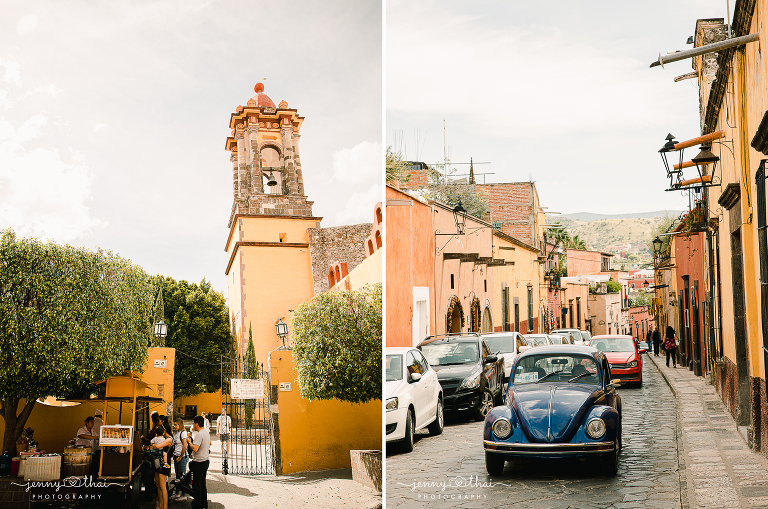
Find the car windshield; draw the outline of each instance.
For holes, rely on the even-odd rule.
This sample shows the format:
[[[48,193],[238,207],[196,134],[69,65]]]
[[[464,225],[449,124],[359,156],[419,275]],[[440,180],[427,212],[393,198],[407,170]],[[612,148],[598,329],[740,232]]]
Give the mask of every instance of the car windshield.
[[[392,354],[386,356],[386,381],[394,381],[403,379],[403,356],[399,354]]]
[[[635,352],[635,345],[632,338],[593,338],[589,345],[605,353],[614,352]]]
[[[485,340],[492,353],[515,353],[515,340],[513,335],[508,335],[506,336],[486,336]]]
[[[547,345],[550,343],[545,335],[525,335],[526,338],[533,341],[534,342],[536,346]]]
[[[596,363],[593,358],[581,355],[556,353],[548,353],[528,356],[520,359],[516,364],[512,384],[517,385],[536,383],[542,381],[576,383],[594,385],[599,385],[600,379]]]
[[[420,346],[421,351],[431,366],[439,366],[475,363],[479,361],[479,351],[477,342],[443,340],[428,343]]]

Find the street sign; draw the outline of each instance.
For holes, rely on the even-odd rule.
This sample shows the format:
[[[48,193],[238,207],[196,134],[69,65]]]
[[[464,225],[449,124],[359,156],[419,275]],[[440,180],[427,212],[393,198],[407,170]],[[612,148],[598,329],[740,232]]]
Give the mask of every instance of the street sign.
[[[264,384],[262,379],[239,379],[233,378],[231,381],[231,399],[264,399]]]

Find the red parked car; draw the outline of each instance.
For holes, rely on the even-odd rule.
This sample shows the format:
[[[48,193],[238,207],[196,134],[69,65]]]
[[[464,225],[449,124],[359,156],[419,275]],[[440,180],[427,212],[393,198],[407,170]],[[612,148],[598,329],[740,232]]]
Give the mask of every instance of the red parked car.
[[[646,352],[644,349],[638,349],[633,337],[628,335],[599,335],[592,337],[589,345],[603,352],[606,356],[610,365],[611,374],[611,378],[620,380],[623,383],[632,383],[639,387],[642,387],[642,358],[641,354]]]

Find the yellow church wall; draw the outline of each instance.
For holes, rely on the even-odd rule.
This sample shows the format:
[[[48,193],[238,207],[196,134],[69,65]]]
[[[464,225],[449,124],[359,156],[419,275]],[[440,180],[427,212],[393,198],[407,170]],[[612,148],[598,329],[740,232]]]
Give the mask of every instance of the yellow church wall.
[[[285,322],[291,310],[295,310],[301,302],[308,300],[314,295],[313,279],[307,229],[317,226],[317,218],[302,219],[279,217],[238,217],[227,245],[232,262],[228,270],[230,316],[235,318],[238,352],[243,355],[246,351],[249,327],[251,327],[257,360],[262,363],[266,361],[268,353],[278,347],[281,343],[275,332],[275,324],[280,318]]]
[[[350,450],[367,449],[382,450],[382,402],[377,400],[362,404],[345,403],[338,400],[322,401],[311,401],[301,397],[294,367],[292,352],[288,349],[270,352],[269,363],[272,385],[277,387],[281,383],[290,383],[291,391],[279,390],[277,403],[282,470],[284,474],[303,471],[345,468],[351,467]]]
[[[367,285],[371,285],[382,282],[382,266],[384,249],[379,249],[353,269],[348,275],[331,288],[331,290],[357,290]]]
[[[184,414],[186,405],[192,405],[197,407],[196,415],[198,415],[202,412],[218,414],[221,412],[221,394],[220,390],[212,393],[202,393],[192,396],[177,398],[174,401],[174,411],[178,413]]]

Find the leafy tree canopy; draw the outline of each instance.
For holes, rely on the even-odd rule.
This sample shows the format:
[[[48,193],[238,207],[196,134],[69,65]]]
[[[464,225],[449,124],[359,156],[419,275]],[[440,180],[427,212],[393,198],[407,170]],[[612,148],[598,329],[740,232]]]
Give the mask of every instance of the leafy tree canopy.
[[[386,156],[386,165],[385,169],[386,173],[386,181],[388,184],[409,182],[410,176],[408,169],[408,163],[402,159],[399,153],[394,152],[391,146],[387,147]]]
[[[607,292],[610,293],[620,293],[622,289],[622,285],[618,282],[614,281],[611,277],[607,283]]]
[[[355,403],[381,399],[382,381],[381,371],[382,365],[381,347],[382,335],[382,286],[381,283],[355,291],[325,292],[300,305],[292,320],[293,328],[292,339],[296,371],[302,396],[309,399],[334,399]]]
[[[661,236],[661,234],[669,232],[673,230],[677,226],[678,218],[666,212],[662,218],[651,228],[649,239],[647,243],[647,247],[650,253],[654,253],[654,249],[653,240],[658,237],[662,242],[660,246],[660,250],[662,258],[670,256],[669,255],[671,236]]]
[[[95,251],[31,239],[17,238],[12,230],[4,230],[0,238],[0,364],[3,368],[3,375],[0,379],[0,413],[4,418],[6,427],[4,448],[11,450],[33,408],[35,399],[50,396],[63,396],[89,387],[92,382],[118,374],[127,369],[140,372],[147,355],[146,348],[151,338],[152,324],[153,287],[149,277],[142,268],[108,251]],[[18,404],[23,397],[27,400],[21,414],[17,415]]]
[[[163,288],[164,320],[168,325],[168,335],[165,341],[165,346],[177,348],[174,378],[174,396],[179,397],[194,395],[204,392],[216,392],[221,386],[220,360],[222,355],[231,353],[233,342],[230,330],[227,305],[223,294],[212,289],[210,283],[204,279],[198,284],[190,283],[184,280],[177,281],[169,277],[155,276],[156,286]]]

